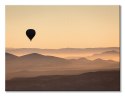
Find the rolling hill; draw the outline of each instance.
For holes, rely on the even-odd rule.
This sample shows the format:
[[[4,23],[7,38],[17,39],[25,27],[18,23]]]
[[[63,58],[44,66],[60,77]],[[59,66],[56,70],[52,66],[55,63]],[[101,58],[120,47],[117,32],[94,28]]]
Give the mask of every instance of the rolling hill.
[[[87,58],[91,60],[93,60],[99,58],[106,60],[111,59],[109,60],[120,61],[119,58],[120,60],[120,53],[117,51],[112,50],[110,51],[106,51],[98,54],[94,54],[90,56],[86,57]]]
[[[100,71],[96,72],[91,72],[78,75],[66,75],[68,76],[63,75],[59,75],[45,76],[41,76],[29,78],[28,77],[24,78],[15,78],[10,80],[6,80],[6,91],[120,91],[120,71]]]
[[[46,49],[32,48],[6,48],[6,52],[13,54],[17,56],[22,56],[27,54],[36,53],[42,54],[44,55],[48,55],[60,57],[66,57],[64,58],[71,57],[82,57],[89,56],[91,55],[100,53],[113,50],[116,51],[120,52],[118,51],[120,50],[119,47],[106,47],[104,48],[67,48],[53,49]]]
[[[22,56],[18,57],[13,55],[9,53],[6,53],[6,79],[9,79],[17,77],[32,77],[44,75],[71,75],[83,73],[96,71],[103,70],[114,70],[119,69],[119,62],[114,61],[110,60],[94,59],[96,60],[89,60],[85,58],[75,59],[66,59],[53,56],[48,56],[35,53],[29,54]]]

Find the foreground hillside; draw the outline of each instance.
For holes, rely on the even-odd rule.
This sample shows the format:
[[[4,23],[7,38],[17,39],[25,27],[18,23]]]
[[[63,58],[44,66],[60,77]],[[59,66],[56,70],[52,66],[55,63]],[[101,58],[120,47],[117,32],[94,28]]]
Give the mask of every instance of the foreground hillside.
[[[79,75],[67,75],[69,76],[62,75],[44,76],[35,77],[29,78],[17,78],[9,80],[6,80],[6,90],[9,91],[32,91],[30,90],[37,91],[52,91],[50,90],[59,91],[75,91],[73,90],[80,91],[119,91],[120,89],[120,71],[99,71],[97,72],[92,72],[86,73]]]

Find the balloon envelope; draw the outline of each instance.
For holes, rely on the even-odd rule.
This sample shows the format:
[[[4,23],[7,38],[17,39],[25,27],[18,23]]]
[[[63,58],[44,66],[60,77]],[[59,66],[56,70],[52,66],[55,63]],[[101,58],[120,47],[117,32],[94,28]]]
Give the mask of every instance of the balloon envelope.
[[[30,41],[32,40],[36,33],[34,29],[28,29],[26,32],[27,37],[31,40]]]

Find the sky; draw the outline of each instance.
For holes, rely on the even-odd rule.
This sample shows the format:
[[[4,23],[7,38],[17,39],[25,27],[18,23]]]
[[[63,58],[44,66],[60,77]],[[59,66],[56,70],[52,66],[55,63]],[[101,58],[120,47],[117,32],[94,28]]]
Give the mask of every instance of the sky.
[[[5,31],[6,37],[6,48],[40,48],[44,49],[45,48],[50,49],[67,48],[86,48],[105,47],[119,47],[120,25],[120,16],[119,12],[120,8],[119,6],[107,6],[109,5],[103,6],[18,6],[6,5],[6,33]],[[35,29],[36,33],[36,35],[31,42],[26,35],[26,30],[29,29]]]

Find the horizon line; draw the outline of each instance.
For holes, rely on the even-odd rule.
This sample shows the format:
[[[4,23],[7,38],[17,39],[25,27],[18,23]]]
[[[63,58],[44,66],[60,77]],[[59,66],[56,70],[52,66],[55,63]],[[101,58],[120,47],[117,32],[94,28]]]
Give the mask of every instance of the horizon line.
[[[4,49],[83,49],[96,48],[120,48],[120,46],[114,46],[110,47],[87,47],[81,48],[83,47],[79,48],[81,47],[69,47],[57,48],[27,48],[21,47],[23,48],[17,48],[7,47]]]

